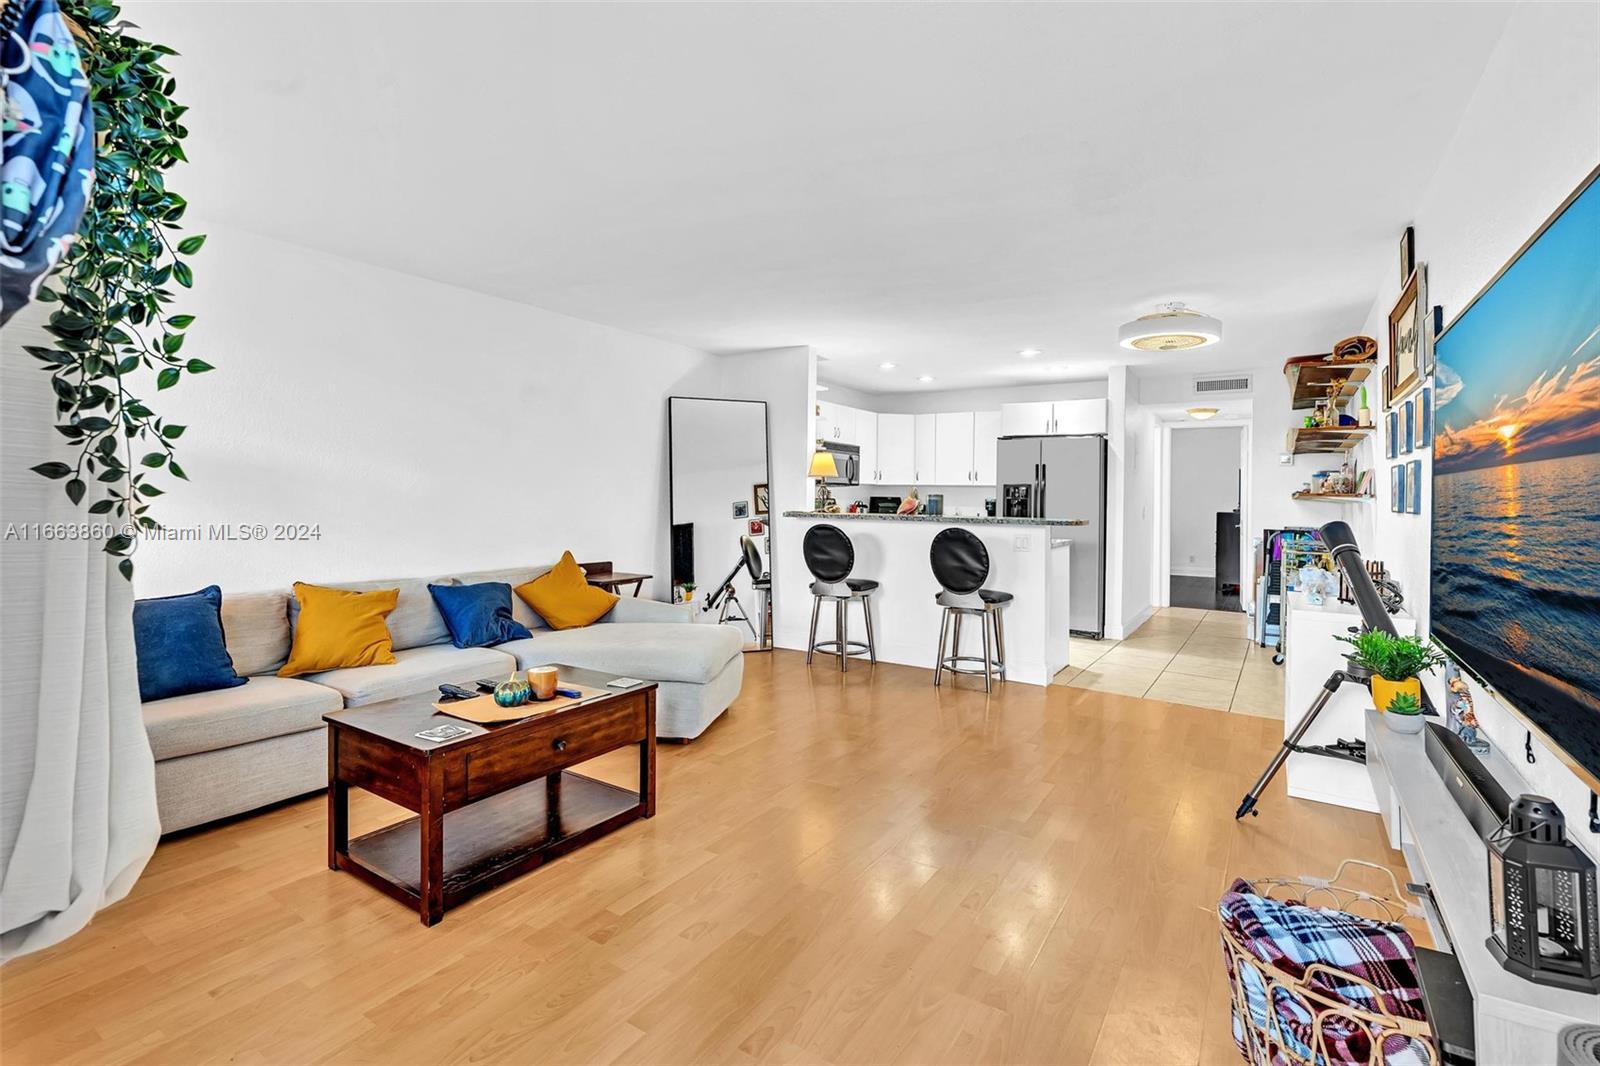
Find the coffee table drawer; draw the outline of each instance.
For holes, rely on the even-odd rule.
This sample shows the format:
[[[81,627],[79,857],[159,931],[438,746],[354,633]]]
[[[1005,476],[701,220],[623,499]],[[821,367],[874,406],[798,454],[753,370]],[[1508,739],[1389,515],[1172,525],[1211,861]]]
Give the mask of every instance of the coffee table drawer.
[[[644,739],[646,726],[646,703],[642,694],[620,703],[595,708],[580,714],[565,714],[546,723],[534,723],[486,751],[469,755],[466,767],[466,801],[471,802]]]

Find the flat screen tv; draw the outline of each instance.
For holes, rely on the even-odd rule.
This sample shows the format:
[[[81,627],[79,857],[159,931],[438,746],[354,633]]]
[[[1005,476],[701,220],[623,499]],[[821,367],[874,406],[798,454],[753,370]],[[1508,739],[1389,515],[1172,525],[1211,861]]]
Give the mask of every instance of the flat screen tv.
[[[1459,663],[1552,745],[1591,788],[1600,788],[1600,184],[1598,167],[1436,340],[1431,606],[1431,631]]]

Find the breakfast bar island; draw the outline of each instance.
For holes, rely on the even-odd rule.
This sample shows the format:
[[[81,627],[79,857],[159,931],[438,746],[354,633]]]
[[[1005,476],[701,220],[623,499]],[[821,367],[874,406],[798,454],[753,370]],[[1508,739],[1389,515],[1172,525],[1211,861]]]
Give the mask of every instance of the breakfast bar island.
[[[798,520],[798,536],[817,524],[833,524],[850,538],[856,556],[851,576],[879,581],[879,588],[870,598],[879,661],[934,669],[943,611],[934,599],[940,588],[929,563],[933,537],[951,526],[965,528],[981,540],[989,555],[990,573],[984,587],[1011,593],[1014,599],[1003,608],[1008,681],[1044,686],[1070,662],[1069,593],[1070,527],[1084,523],[1023,518],[784,511],[782,517]],[[962,636],[962,654],[981,654],[981,634],[975,625]],[[857,609],[852,607],[851,638],[860,640],[864,635]],[[832,636],[831,618],[826,611],[817,636]]]

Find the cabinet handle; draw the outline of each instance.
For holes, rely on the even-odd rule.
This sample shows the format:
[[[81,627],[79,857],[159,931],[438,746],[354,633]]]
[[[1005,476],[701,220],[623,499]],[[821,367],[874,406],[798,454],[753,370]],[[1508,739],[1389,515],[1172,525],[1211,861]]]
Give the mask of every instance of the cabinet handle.
[[[556,738],[553,742],[552,746],[556,752],[562,752],[567,749],[568,743],[565,738]]]

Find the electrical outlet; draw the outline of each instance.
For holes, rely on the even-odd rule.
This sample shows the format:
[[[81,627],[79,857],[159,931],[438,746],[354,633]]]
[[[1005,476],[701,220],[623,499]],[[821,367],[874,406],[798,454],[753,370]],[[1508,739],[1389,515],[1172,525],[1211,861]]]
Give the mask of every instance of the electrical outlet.
[[[1020,552],[1026,552],[1031,550],[1031,538],[1026,535],[1019,535],[1014,537],[1014,550]]]

